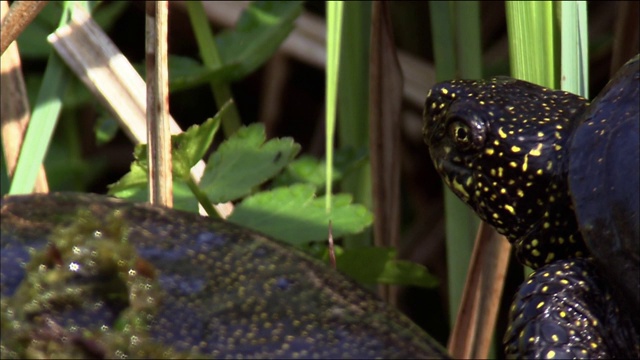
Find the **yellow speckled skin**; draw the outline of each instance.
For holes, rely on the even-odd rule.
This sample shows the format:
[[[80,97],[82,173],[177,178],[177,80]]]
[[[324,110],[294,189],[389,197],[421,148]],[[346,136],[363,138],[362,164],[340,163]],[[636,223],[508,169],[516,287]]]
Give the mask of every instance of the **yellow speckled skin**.
[[[162,292],[157,312],[149,322],[148,332],[153,340],[166,345],[179,352],[219,358],[236,357],[260,358],[303,357],[330,358],[446,358],[445,350],[402,314],[379,300],[369,292],[325,265],[295,249],[234,225],[188,213],[140,204],[133,204],[97,195],[81,194],[53,194],[3,198],[1,214],[2,246],[2,275],[1,280],[3,303],[13,295],[25,275],[23,266],[35,249],[43,249],[55,228],[71,224],[78,209],[86,209],[101,222],[116,214],[125,221],[128,240],[136,249],[138,255],[154,268],[145,270],[160,284]],[[65,334],[80,334],[80,329],[113,328],[116,311],[98,300],[81,309],[59,306],[50,308],[46,314],[49,323],[62,328]],[[94,356],[110,357],[118,355],[100,352],[104,347],[78,340],[79,346]],[[8,349],[6,341],[14,329],[2,326],[3,356],[15,355],[21,349]],[[133,348],[129,356],[148,355]]]

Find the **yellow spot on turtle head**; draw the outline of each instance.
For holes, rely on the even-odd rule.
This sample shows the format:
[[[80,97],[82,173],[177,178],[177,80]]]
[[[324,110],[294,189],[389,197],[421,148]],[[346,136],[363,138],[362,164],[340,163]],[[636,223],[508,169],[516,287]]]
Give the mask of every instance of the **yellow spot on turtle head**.
[[[546,357],[547,359],[551,359],[555,358],[556,353],[554,352],[556,351],[550,350],[551,351],[547,352]]]
[[[515,211],[514,207],[508,204],[505,204],[504,207],[507,211],[513,215],[515,215]]]
[[[545,303],[546,302],[542,301],[538,303],[536,307],[538,309],[542,308],[545,304]]]
[[[535,148],[531,149],[529,152],[530,155],[533,156],[540,156],[543,145],[542,143],[538,143]]]
[[[452,181],[452,185],[453,189],[460,193],[463,197],[464,199],[468,199],[469,197],[469,195],[464,186],[457,181],[457,179],[455,179]]]
[[[525,154],[524,159],[522,166],[522,171],[525,172],[526,172],[526,171],[528,167],[528,154]]]
[[[442,94],[447,95],[448,93],[448,89],[444,88],[442,88],[441,91]]]
[[[511,148],[511,151],[515,153],[517,153],[521,151],[521,148],[515,145],[514,144]]]
[[[500,137],[504,139],[507,138],[507,134],[504,131],[502,127],[501,127],[498,129],[498,133]]]
[[[485,150],[485,154],[489,155],[493,155],[495,151],[493,148],[486,148]]]
[[[562,149],[562,146],[558,144],[554,144],[554,146],[553,144],[554,150],[559,151]]]
[[[545,259],[545,263],[549,263],[555,258],[555,254],[552,252],[547,254],[547,258]]]

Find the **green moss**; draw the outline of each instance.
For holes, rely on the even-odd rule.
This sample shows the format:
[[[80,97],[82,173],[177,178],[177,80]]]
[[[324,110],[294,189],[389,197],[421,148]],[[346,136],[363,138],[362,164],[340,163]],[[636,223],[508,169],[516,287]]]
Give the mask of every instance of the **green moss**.
[[[35,358],[51,358],[116,357],[184,357],[198,355],[179,353],[150,339],[148,328],[156,313],[157,306],[162,300],[163,293],[157,278],[155,267],[139,256],[135,248],[127,240],[129,226],[119,211],[113,211],[103,220],[99,220],[87,210],[80,210],[71,225],[55,228],[47,247],[34,253],[26,266],[27,274],[13,297],[2,297],[2,328],[9,336],[2,338],[2,357]],[[83,313],[86,317],[111,311],[116,318],[113,327],[106,321],[96,328],[85,328],[83,319],[64,315]],[[53,316],[57,312],[64,316]]]

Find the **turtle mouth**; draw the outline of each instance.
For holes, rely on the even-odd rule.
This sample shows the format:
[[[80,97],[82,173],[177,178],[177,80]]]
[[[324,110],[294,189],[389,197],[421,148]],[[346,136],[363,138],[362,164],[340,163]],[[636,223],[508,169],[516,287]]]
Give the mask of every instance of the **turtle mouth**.
[[[471,190],[469,186],[472,180],[472,175],[466,167],[443,159],[438,160],[434,160],[437,169],[446,185],[460,198],[466,203],[470,205],[472,200],[470,194]]]

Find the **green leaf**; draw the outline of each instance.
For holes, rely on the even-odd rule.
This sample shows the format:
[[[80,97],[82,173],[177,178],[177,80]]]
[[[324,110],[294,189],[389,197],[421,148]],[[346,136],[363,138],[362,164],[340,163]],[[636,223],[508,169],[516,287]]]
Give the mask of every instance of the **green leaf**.
[[[200,125],[193,125],[184,132],[180,134],[171,136],[172,146],[172,172],[175,177],[179,179],[187,179],[190,175],[190,169],[202,158],[209,147],[219,127],[221,116],[227,108],[225,105],[214,117],[209,119]],[[131,166],[131,171],[118,181],[110,186],[115,191],[121,191],[122,187],[128,188],[142,186],[147,181],[146,174],[148,170],[147,144],[138,144],[134,149],[134,162]]]
[[[108,193],[113,196],[135,202],[149,202],[149,192],[146,172],[141,170],[139,166],[135,170],[132,164],[132,171],[126,175],[117,183],[110,186]],[[191,191],[186,183],[174,178],[173,185],[173,208],[191,212],[198,212],[198,203]],[[130,177],[126,181],[137,180],[126,184],[121,183],[126,177]],[[139,182],[141,175],[144,180]],[[113,185],[120,184],[117,186]]]
[[[222,32],[216,39],[222,60],[225,65],[238,65],[227,80],[232,81],[245,77],[269,59],[288,35],[294,26],[294,22],[302,10],[302,1],[278,1],[274,2],[262,1],[257,1],[250,4],[243,12],[234,29]]]
[[[357,281],[366,284],[376,284],[374,283],[416,286],[431,288],[437,286],[438,280],[422,265],[408,261],[395,259],[396,252],[394,248],[371,247],[346,249],[341,253],[336,253],[336,258],[337,268]]]
[[[288,187],[283,187],[268,191],[262,192],[246,198],[237,206],[232,214],[228,219],[229,221],[261,232],[294,245],[300,245],[312,241],[317,241],[326,239],[328,235],[329,220],[332,219],[333,237],[338,237],[348,234],[354,234],[362,231],[372,223],[373,216],[364,206],[352,203],[351,195],[339,194],[333,196],[332,213],[328,214],[325,209],[325,197],[315,197],[313,185],[307,184],[298,184]]]
[[[301,155],[287,166],[284,172],[274,179],[274,186],[287,186],[296,183],[309,183],[316,186],[317,191],[323,192],[326,179],[326,160],[321,160],[309,155]],[[368,150],[365,148],[356,149],[352,147],[346,147],[336,151],[333,166],[333,181],[339,181],[348,173],[359,167],[368,158]]]
[[[198,211],[197,203],[186,182],[190,180],[190,169],[204,156],[212,141],[219,126],[221,116],[229,106],[225,105],[217,114],[200,125],[193,125],[184,132],[171,137],[172,143],[172,171],[174,175],[174,207],[190,211]],[[131,165],[130,171],[114,184],[109,185],[109,194],[122,198],[138,201],[148,201],[148,170],[147,147],[146,143],[135,146],[134,153],[134,161]]]
[[[101,145],[107,143],[113,139],[117,133],[119,126],[118,122],[107,112],[103,112],[101,116],[98,118],[94,127],[94,130],[96,134],[96,144]]]
[[[214,81],[221,81],[230,77],[233,72],[238,71],[239,65],[233,64],[212,68],[203,65],[199,62],[191,58],[182,56],[170,55],[168,59],[168,64],[170,91],[175,92],[188,89]],[[144,64],[139,65],[139,72],[144,75]]]
[[[219,127],[222,115],[228,108],[228,103],[212,118],[210,118],[200,125],[193,125],[184,132],[178,135],[172,136],[172,156],[173,172],[180,178],[185,178],[189,176],[189,171],[197,162],[201,160],[210,146]]]
[[[133,161],[130,166],[130,171],[116,182],[112,184],[108,185],[108,194],[118,197],[126,199],[133,197],[133,194],[140,189],[144,189],[147,185],[148,180],[146,167],[142,165],[137,161]],[[134,157],[137,152],[138,151],[134,151]]]
[[[306,183],[313,184],[318,189],[324,187],[326,175],[325,161],[321,160],[309,155],[303,155],[298,158],[289,164],[284,172],[273,181],[278,186],[290,185],[294,183]],[[339,180],[343,173],[334,168],[333,177],[333,181]]]
[[[131,3],[126,1],[122,2],[117,1],[115,2],[100,2],[96,4],[98,6],[94,6],[91,11],[92,17],[100,26],[105,32],[109,32],[118,21],[121,15],[130,7]]]
[[[266,136],[263,124],[253,124],[247,127],[240,128],[236,133],[220,145],[218,149],[209,159],[200,186],[212,202],[217,203],[238,199],[250,193],[254,187],[261,184],[278,173],[296,156],[300,149],[300,145],[296,144],[291,138],[271,139],[265,143]]]
[[[138,202],[149,202],[148,175],[148,163],[146,157],[146,145],[137,145],[134,151],[134,156],[135,160],[130,164],[130,171],[115,183],[108,185],[108,194],[120,198]],[[173,208],[194,212],[198,212],[198,203],[187,184],[175,176],[173,182]]]

